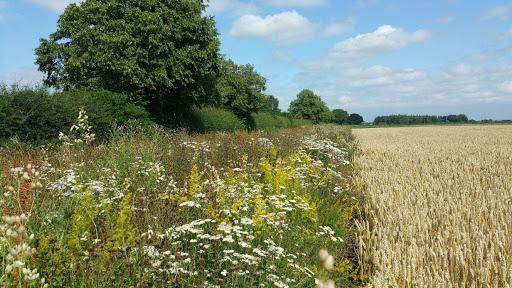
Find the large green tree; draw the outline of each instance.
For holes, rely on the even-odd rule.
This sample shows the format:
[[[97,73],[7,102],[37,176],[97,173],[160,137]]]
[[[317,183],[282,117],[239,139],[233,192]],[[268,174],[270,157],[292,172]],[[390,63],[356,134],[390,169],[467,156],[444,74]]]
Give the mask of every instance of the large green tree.
[[[346,123],[349,116],[348,112],[342,109],[335,109],[332,111],[333,117],[333,122],[339,124],[341,124]]]
[[[363,123],[364,121],[363,117],[360,115],[356,113],[352,113],[354,114],[350,114],[348,118],[348,123],[352,125],[359,125]]]
[[[289,109],[289,112],[292,117],[297,118],[307,119],[313,121],[315,124],[323,122],[330,122],[332,119],[332,114],[329,109],[323,101],[320,96],[316,95],[313,91],[308,89],[304,89],[297,95],[297,99],[291,102]]]
[[[229,59],[223,59],[220,61],[221,65],[220,74],[217,85],[218,92],[220,96],[221,105],[226,108],[233,111],[239,116],[246,117],[262,108],[267,103],[267,99],[264,93],[266,89],[266,79],[255,71],[254,66],[249,64],[243,65],[239,65]]]
[[[59,18],[57,30],[46,39],[41,39],[36,52],[38,69],[46,74],[44,83],[49,86],[68,90],[76,88],[103,88],[108,90],[127,94],[132,102],[147,107],[152,114],[160,119],[173,120],[190,109],[193,105],[212,102],[219,66],[219,41],[213,17],[204,16],[205,5],[202,0],[85,0],[80,5],[70,4]]]

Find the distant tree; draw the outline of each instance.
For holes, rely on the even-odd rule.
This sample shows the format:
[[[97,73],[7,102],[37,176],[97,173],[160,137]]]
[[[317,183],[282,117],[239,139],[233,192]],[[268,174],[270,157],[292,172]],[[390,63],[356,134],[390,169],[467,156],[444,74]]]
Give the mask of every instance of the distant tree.
[[[243,65],[238,65],[231,60],[222,59],[221,62],[220,76],[217,83],[217,88],[221,105],[241,116],[246,117],[262,108],[268,101],[267,97],[264,93],[266,89],[266,79],[255,71],[254,66],[249,64]]]
[[[130,1],[108,0],[86,0],[78,4],[70,4],[59,18],[57,30],[46,39],[41,39],[40,44],[36,51],[36,62],[40,70],[46,74],[44,83],[49,86],[69,90],[75,88],[102,88],[115,92],[128,94],[131,102],[147,107],[151,113],[159,118],[175,119],[179,115],[188,112],[192,106],[212,102],[218,73],[219,41],[213,17],[204,15],[205,4],[200,0],[189,1],[177,0],[160,1],[148,0]]]
[[[332,118],[332,115],[329,109],[319,96],[315,94],[312,90],[307,89],[303,90],[297,95],[297,99],[291,102],[289,109],[289,112],[292,117],[305,119],[310,120],[315,124],[323,122],[330,122]]]
[[[348,118],[348,123],[352,125],[358,125],[362,123],[364,121],[362,116],[358,114],[354,113],[352,114],[350,114]]]
[[[263,112],[278,113],[282,112],[281,111],[279,107],[279,100],[275,97],[271,95],[266,95],[265,98],[265,102],[263,106],[260,110]]]
[[[469,121],[466,115],[462,114],[456,115],[441,116],[423,115],[402,115],[377,116],[374,120],[374,125],[387,124],[403,124],[407,125],[412,124],[425,124],[453,122],[457,122],[461,123]]]
[[[342,124],[347,122],[349,116],[348,112],[342,109],[334,109],[333,111],[332,109],[333,118],[333,122],[338,124]]]

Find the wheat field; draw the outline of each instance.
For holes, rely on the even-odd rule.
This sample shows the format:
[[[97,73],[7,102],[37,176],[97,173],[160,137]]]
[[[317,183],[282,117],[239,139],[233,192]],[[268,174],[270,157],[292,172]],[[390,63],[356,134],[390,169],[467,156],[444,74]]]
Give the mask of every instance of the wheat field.
[[[512,126],[491,126],[423,127],[368,129],[354,130],[361,147],[359,183],[366,197],[362,210],[364,220],[358,222],[360,261],[365,272],[371,275],[374,287],[512,287]]]

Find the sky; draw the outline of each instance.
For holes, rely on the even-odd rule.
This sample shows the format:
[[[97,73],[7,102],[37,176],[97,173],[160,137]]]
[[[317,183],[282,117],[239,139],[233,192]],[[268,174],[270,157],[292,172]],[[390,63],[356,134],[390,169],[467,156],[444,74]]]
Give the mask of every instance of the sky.
[[[267,80],[267,93],[277,97],[283,110],[287,109],[289,104],[303,88],[313,89],[331,109],[341,108],[364,116],[365,120],[370,121],[376,116],[398,113],[439,115],[464,113],[473,119],[512,119],[512,1],[448,0],[415,1],[411,0],[390,1],[378,0],[211,0],[205,14],[215,17],[222,44],[220,52],[240,64],[251,63]],[[72,0],[0,0],[0,82],[31,84],[37,83],[42,77],[34,63],[34,49],[42,38],[55,31],[59,15]]]

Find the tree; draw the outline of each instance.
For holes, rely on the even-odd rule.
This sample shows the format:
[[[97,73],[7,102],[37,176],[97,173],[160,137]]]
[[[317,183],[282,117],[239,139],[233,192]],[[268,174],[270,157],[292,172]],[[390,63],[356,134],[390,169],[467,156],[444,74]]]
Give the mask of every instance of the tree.
[[[350,114],[348,118],[348,123],[352,125],[358,125],[362,123],[364,121],[362,116],[358,114],[354,113],[352,114]]]
[[[332,118],[332,115],[329,109],[319,96],[315,94],[312,90],[304,89],[297,95],[297,99],[291,102],[289,109],[289,112],[292,117],[306,119],[310,120],[316,124],[323,122],[330,122]]]
[[[243,65],[238,65],[231,60],[222,59],[221,62],[220,76],[217,84],[217,88],[220,98],[221,105],[230,110],[243,117],[248,117],[251,113],[256,112],[266,104],[267,99],[264,93],[266,89],[266,79],[255,71],[254,66],[249,64]]]
[[[332,109],[333,119],[334,123],[341,124],[346,123],[349,117],[348,112],[342,109],[334,109],[333,111]]]
[[[279,100],[275,97],[271,95],[266,95],[265,98],[265,102],[262,108],[261,107],[261,111],[265,112],[274,113],[280,113],[281,111],[279,107]]]
[[[57,31],[51,34],[48,39],[41,39],[40,44],[36,51],[36,62],[40,70],[46,74],[44,83],[49,86],[68,90],[76,88],[102,88],[115,92],[124,93],[129,96],[132,103],[146,106],[153,115],[159,118],[175,119],[184,112],[188,112],[193,105],[212,102],[218,73],[219,45],[218,34],[212,17],[203,16],[205,6],[202,0],[170,0],[166,1],[148,0],[85,0],[80,5],[70,4],[59,18]]]

